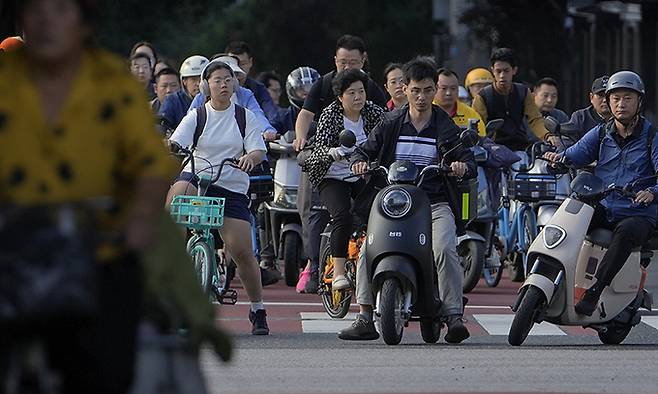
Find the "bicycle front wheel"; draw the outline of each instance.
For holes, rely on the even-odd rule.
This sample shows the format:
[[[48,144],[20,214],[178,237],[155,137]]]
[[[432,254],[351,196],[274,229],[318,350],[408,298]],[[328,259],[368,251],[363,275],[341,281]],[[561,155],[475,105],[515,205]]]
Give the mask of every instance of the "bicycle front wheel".
[[[213,273],[212,266],[213,252],[209,245],[203,240],[199,240],[193,244],[190,249],[190,255],[194,264],[194,268],[197,278],[202,289],[205,293],[209,293],[212,282],[212,277]]]

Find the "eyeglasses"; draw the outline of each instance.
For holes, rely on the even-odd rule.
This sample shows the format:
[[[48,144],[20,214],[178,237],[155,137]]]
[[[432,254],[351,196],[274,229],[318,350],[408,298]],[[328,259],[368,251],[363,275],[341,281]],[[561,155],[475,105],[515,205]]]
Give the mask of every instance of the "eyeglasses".
[[[214,84],[223,85],[221,84],[229,85],[232,83],[233,79],[232,77],[228,77],[223,79],[218,78],[214,78],[210,81],[213,82]]]
[[[363,64],[363,60],[357,59],[349,59],[351,60],[345,59],[340,59],[336,58],[336,63],[341,66],[348,66],[346,65],[353,66],[359,66]]]

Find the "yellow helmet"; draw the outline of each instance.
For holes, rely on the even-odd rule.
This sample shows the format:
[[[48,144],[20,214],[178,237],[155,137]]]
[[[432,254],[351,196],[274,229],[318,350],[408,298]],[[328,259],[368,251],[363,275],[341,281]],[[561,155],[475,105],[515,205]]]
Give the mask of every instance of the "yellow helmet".
[[[484,68],[475,68],[470,71],[467,75],[465,79],[465,87],[468,88],[472,85],[478,83],[494,83],[494,78],[490,71]]]

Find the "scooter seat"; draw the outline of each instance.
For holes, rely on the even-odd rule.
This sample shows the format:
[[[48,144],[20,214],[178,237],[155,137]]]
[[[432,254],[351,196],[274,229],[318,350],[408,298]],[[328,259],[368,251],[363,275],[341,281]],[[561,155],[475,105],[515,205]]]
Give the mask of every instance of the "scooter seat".
[[[600,246],[607,249],[611,243],[613,234],[613,232],[609,230],[602,228],[596,228],[586,235],[585,239],[595,245]]]

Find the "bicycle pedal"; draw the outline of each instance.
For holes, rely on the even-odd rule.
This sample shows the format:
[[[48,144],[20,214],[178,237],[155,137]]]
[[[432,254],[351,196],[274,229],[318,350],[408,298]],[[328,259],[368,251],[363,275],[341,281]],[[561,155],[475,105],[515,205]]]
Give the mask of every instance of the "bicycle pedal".
[[[238,296],[236,291],[231,289],[224,291],[224,294],[220,295],[220,297],[218,297],[218,302],[223,305],[236,305]]]

